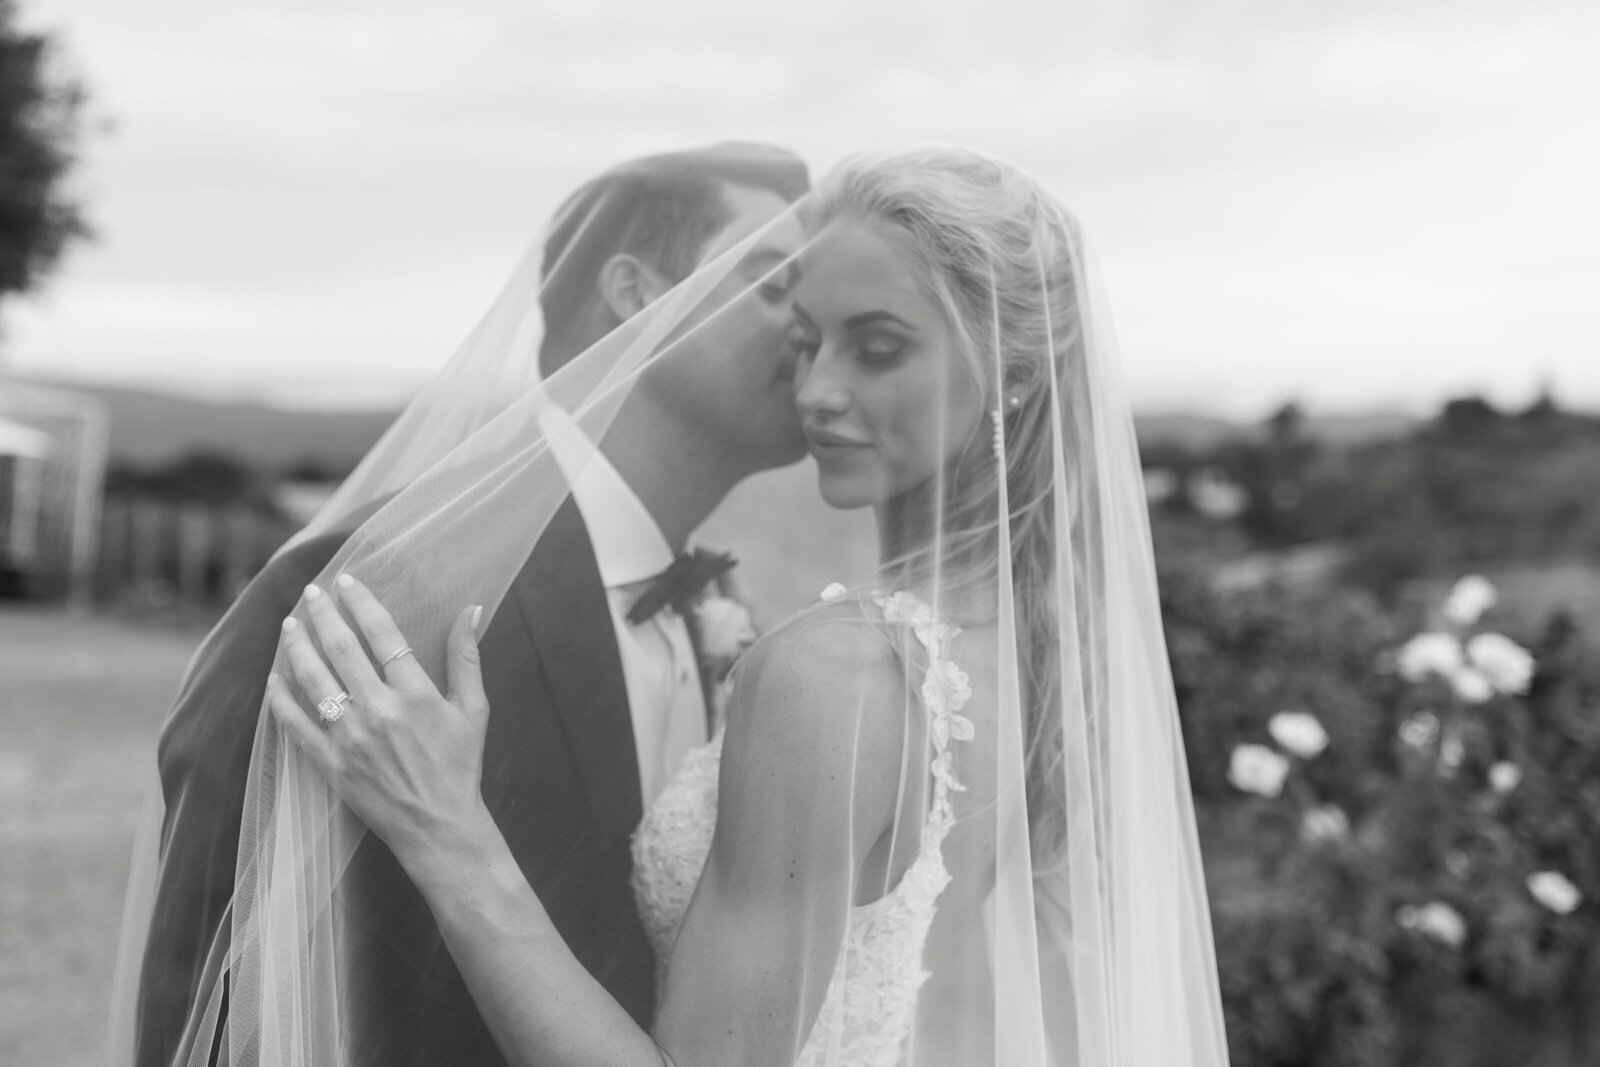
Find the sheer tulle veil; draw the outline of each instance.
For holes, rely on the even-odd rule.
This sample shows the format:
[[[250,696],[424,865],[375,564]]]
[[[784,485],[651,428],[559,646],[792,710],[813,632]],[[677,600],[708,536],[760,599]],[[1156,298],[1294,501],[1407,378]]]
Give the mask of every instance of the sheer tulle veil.
[[[802,279],[789,295],[804,304],[809,280],[840,269],[839,228],[864,225],[912,265],[918,293],[938,307],[939,347],[924,329],[903,359],[939,360],[920,432],[939,455],[923,483],[896,487],[892,507],[912,533],[889,539],[878,571],[853,584],[820,502],[797,493],[741,546],[748,559],[781,544],[808,546],[792,570],[821,571],[836,551],[849,589],[777,623],[734,676],[724,761],[746,758],[762,738],[733,724],[761,699],[779,651],[785,679],[830,671],[829,649],[877,647],[902,666],[899,694],[864,681],[858,699],[840,700],[836,670],[817,721],[851,751],[853,777],[817,783],[815,810],[794,810],[793,820],[827,819],[836,799],[849,817],[828,827],[838,858],[798,872],[792,936],[815,948],[816,971],[797,977],[794,1016],[774,1022],[796,1054],[847,1067],[848,1034],[819,1051],[811,1040],[880,901],[923,869],[937,781],[954,783],[940,857],[948,875],[921,956],[921,995],[901,1062],[914,1065],[988,1062],[1016,1067],[1213,1067],[1227,1062],[1205,883],[1159,609],[1140,462],[1106,300],[1076,221],[1031,177],[964,149],[929,148],[852,156],[784,215],[716,250],[672,290],[549,377],[539,376],[540,300],[564,265],[529,257],[435,383],[418,397],[298,539],[354,527],[317,582],[352,572],[389,607],[428,671],[443,684],[444,632],[467,603],[493,613],[568,494],[572,469],[558,465],[547,432],[595,443],[703,339],[788,269]],[[329,1065],[347,1062],[344,986],[358,973],[342,958],[338,882],[365,830],[262,712],[254,744],[229,931],[211,975],[229,974],[225,1013],[220,980],[197,995],[201,1031],[225,1028],[225,1063]],[[841,359],[862,392],[900,382],[863,339],[859,350],[837,351],[809,304],[794,326],[797,389]],[[706,972],[743,963],[698,948],[694,913],[665,967],[662,1018],[681,1009]],[[155,837],[141,841],[122,952],[137,955]],[[864,825],[862,798],[875,790],[894,799],[886,822]],[[756,252],[778,241],[786,256],[746,278]],[[113,1063],[133,1037],[126,1015],[113,1019]],[[568,423],[539,418],[551,405],[573,416]],[[126,965],[117,1004],[132,1004]],[[196,1041],[191,1062],[205,1064],[209,1043]]]

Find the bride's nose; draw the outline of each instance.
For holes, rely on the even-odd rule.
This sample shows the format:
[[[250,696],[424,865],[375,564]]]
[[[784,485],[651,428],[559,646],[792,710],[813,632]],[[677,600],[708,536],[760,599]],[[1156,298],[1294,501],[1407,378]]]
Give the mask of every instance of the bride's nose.
[[[802,356],[796,368],[796,405],[802,416],[831,417],[841,414],[848,408],[850,399],[848,391],[834,373],[834,362],[824,348],[816,353]]]

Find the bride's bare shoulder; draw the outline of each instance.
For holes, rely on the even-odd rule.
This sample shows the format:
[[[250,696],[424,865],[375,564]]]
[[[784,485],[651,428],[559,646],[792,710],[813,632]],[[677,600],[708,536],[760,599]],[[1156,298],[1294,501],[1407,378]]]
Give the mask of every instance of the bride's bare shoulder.
[[[903,661],[892,630],[885,625],[880,611],[868,600],[850,597],[819,605],[795,615],[761,638],[748,652],[738,671],[729,719],[731,731],[737,720],[781,733],[892,728],[897,738],[908,691]]]
[[[891,818],[898,795],[912,698],[893,633],[870,602],[847,601],[822,605],[793,617],[755,643],[741,663],[728,709],[725,750],[721,763],[721,790],[733,810],[752,806],[756,797],[786,796],[787,819],[820,820],[818,805],[843,805],[871,823]],[[850,783],[850,789],[830,789],[824,783]]]

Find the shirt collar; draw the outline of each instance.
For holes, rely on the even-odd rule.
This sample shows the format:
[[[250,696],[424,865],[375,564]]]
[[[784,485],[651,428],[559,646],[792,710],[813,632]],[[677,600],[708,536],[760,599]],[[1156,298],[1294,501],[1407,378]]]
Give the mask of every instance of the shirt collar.
[[[551,400],[538,404],[536,419],[586,525],[603,585],[610,590],[656,577],[673,562],[674,555],[659,526],[632,489],[569,413]]]

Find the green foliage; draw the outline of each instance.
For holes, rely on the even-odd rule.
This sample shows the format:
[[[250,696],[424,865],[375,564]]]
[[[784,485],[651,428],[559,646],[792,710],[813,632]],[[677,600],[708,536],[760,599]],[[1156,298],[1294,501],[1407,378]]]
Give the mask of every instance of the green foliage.
[[[1537,670],[1526,694],[1502,691],[1472,703],[1442,676],[1408,681],[1395,654],[1409,635],[1371,594],[1345,588],[1314,598],[1273,588],[1218,598],[1198,574],[1169,566],[1162,579],[1167,634],[1208,867],[1221,981],[1235,1066],[1522,1062],[1527,1048],[1565,1050],[1545,1063],[1600,1063],[1600,1029],[1585,1020],[1600,991],[1600,657],[1571,621],[1558,615],[1531,644]],[[1315,714],[1329,737],[1326,749],[1307,759],[1283,751],[1291,766],[1280,794],[1260,796],[1229,784],[1229,755],[1238,744],[1276,745],[1268,723],[1283,709]],[[1528,879],[1537,872],[1560,872],[1582,895],[1569,915],[1537,899]],[[1332,805],[1348,817],[1348,833],[1308,835],[1305,813]],[[1522,774],[1513,788],[1496,788],[1490,770],[1498,764],[1514,764]],[[1459,928],[1418,921],[1419,909],[1452,910]],[[1461,1038],[1463,1020],[1500,1020],[1470,1041]],[[1537,1032],[1514,1034],[1504,1019],[1541,1019]]]
[[[1353,550],[1347,578],[1389,600],[1409,579],[1463,573],[1479,559],[1514,560],[1596,557],[1600,547],[1600,418],[1562,411],[1547,395],[1521,413],[1507,415],[1477,397],[1455,399],[1409,436],[1339,446],[1311,435],[1298,408],[1289,404],[1273,415],[1256,436],[1230,441],[1210,453],[1155,451],[1148,461],[1183,476],[1198,468],[1219,467],[1248,492],[1249,503],[1235,528],[1257,550],[1330,539]],[[1160,507],[1154,517],[1159,545],[1162,527],[1185,521],[1178,507]]]
[[[0,0],[0,296],[30,289],[54,266],[67,244],[88,232],[79,208],[64,189],[64,181],[75,160],[78,113],[83,91],[74,83],[55,78],[49,69],[49,42],[43,35],[24,32],[16,26],[16,9],[12,0]]]

